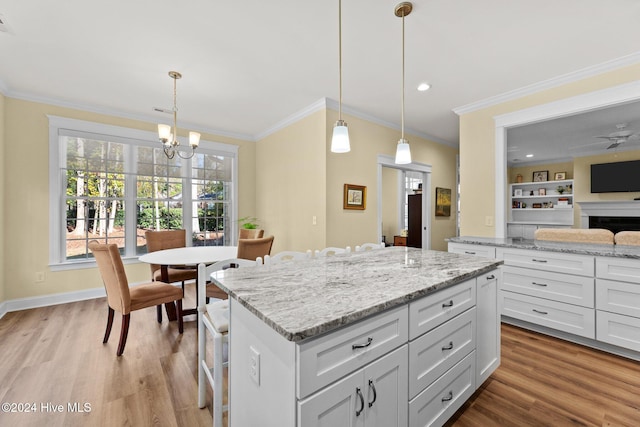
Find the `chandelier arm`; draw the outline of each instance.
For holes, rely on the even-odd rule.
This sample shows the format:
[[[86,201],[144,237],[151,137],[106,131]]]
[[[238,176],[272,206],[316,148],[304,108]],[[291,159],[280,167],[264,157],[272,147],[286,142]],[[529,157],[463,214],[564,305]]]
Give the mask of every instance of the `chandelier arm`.
[[[187,156],[183,156],[180,151],[175,150],[177,151],[176,152],[180,158],[185,159],[190,159],[194,157],[195,153],[195,148],[192,148],[192,150],[191,154]]]
[[[401,120],[401,139],[404,140],[404,116],[405,94],[405,15],[403,10],[402,17],[402,97]]]

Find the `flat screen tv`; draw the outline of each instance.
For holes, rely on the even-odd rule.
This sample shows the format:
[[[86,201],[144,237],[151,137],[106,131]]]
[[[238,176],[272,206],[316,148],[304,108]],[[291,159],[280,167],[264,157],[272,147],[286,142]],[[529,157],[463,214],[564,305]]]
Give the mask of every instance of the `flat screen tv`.
[[[591,164],[591,193],[626,192],[635,192],[640,191],[640,160],[630,161],[610,163],[596,164]]]

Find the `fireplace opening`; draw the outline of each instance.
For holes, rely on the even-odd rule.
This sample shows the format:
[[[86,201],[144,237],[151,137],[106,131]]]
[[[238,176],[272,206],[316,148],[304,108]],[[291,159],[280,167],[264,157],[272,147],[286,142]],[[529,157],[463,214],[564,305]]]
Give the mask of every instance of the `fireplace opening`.
[[[589,216],[589,228],[596,228],[607,229],[615,233],[622,231],[640,231],[640,217],[605,216]]]

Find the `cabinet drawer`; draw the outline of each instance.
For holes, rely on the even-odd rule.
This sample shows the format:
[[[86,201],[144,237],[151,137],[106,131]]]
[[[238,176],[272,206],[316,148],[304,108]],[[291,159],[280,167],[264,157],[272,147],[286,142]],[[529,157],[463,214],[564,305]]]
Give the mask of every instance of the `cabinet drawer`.
[[[480,245],[469,244],[455,243],[448,243],[448,252],[472,255],[484,257],[494,259],[496,255],[496,249],[495,247]]]
[[[455,412],[473,393],[475,389],[475,352],[472,352],[416,397],[409,402],[409,423],[410,427],[439,426],[452,416]]]
[[[427,387],[475,348],[475,323],[476,309],[472,308],[460,315],[409,343],[409,397],[412,398]]]
[[[326,335],[304,342],[297,346],[297,397],[301,399],[317,390],[365,365],[407,342],[408,338],[408,310],[406,305],[385,312]]]
[[[581,336],[593,339],[595,338],[595,310],[593,309],[562,303],[505,291],[500,291],[500,297],[502,310],[500,314],[507,316]]]
[[[640,319],[638,318],[616,314],[598,310],[597,313],[597,340],[636,351],[640,351]]]
[[[594,279],[590,277],[569,275],[569,274],[554,273],[538,270],[534,270],[510,266],[503,266],[503,278],[502,289],[528,295],[587,307],[594,308]]]
[[[593,277],[595,268],[594,265],[594,258],[591,256],[542,251],[516,249],[508,248],[497,248],[497,257],[504,260],[505,265],[536,269],[553,272],[573,274]]]
[[[596,276],[600,278],[615,280],[620,280],[638,284],[640,284],[640,260],[609,257],[598,257],[596,260]]]
[[[475,278],[444,289],[413,302],[409,303],[409,333],[410,339],[414,339],[472,307],[476,305],[476,281]]]
[[[596,279],[596,291],[597,309],[619,314],[632,316],[640,318],[640,283],[637,284],[600,279]]]

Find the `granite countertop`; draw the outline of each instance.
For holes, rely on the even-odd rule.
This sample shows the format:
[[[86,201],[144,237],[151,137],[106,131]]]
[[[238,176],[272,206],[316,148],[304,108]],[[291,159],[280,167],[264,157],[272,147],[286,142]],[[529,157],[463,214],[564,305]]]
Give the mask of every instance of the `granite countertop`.
[[[499,238],[466,236],[448,238],[447,241],[453,243],[474,244],[488,246],[547,251],[578,254],[582,254],[595,256],[618,257],[636,259],[640,259],[640,246],[632,246],[608,244],[594,244],[582,243],[545,241],[520,238]]]
[[[502,261],[452,253],[401,247],[392,247],[383,249],[299,261],[293,261],[273,265],[223,270],[212,277],[214,283],[247,308],[289,341],[298,341],[316,336],[382,311],[408,302],[492,270],[501,265]]]

